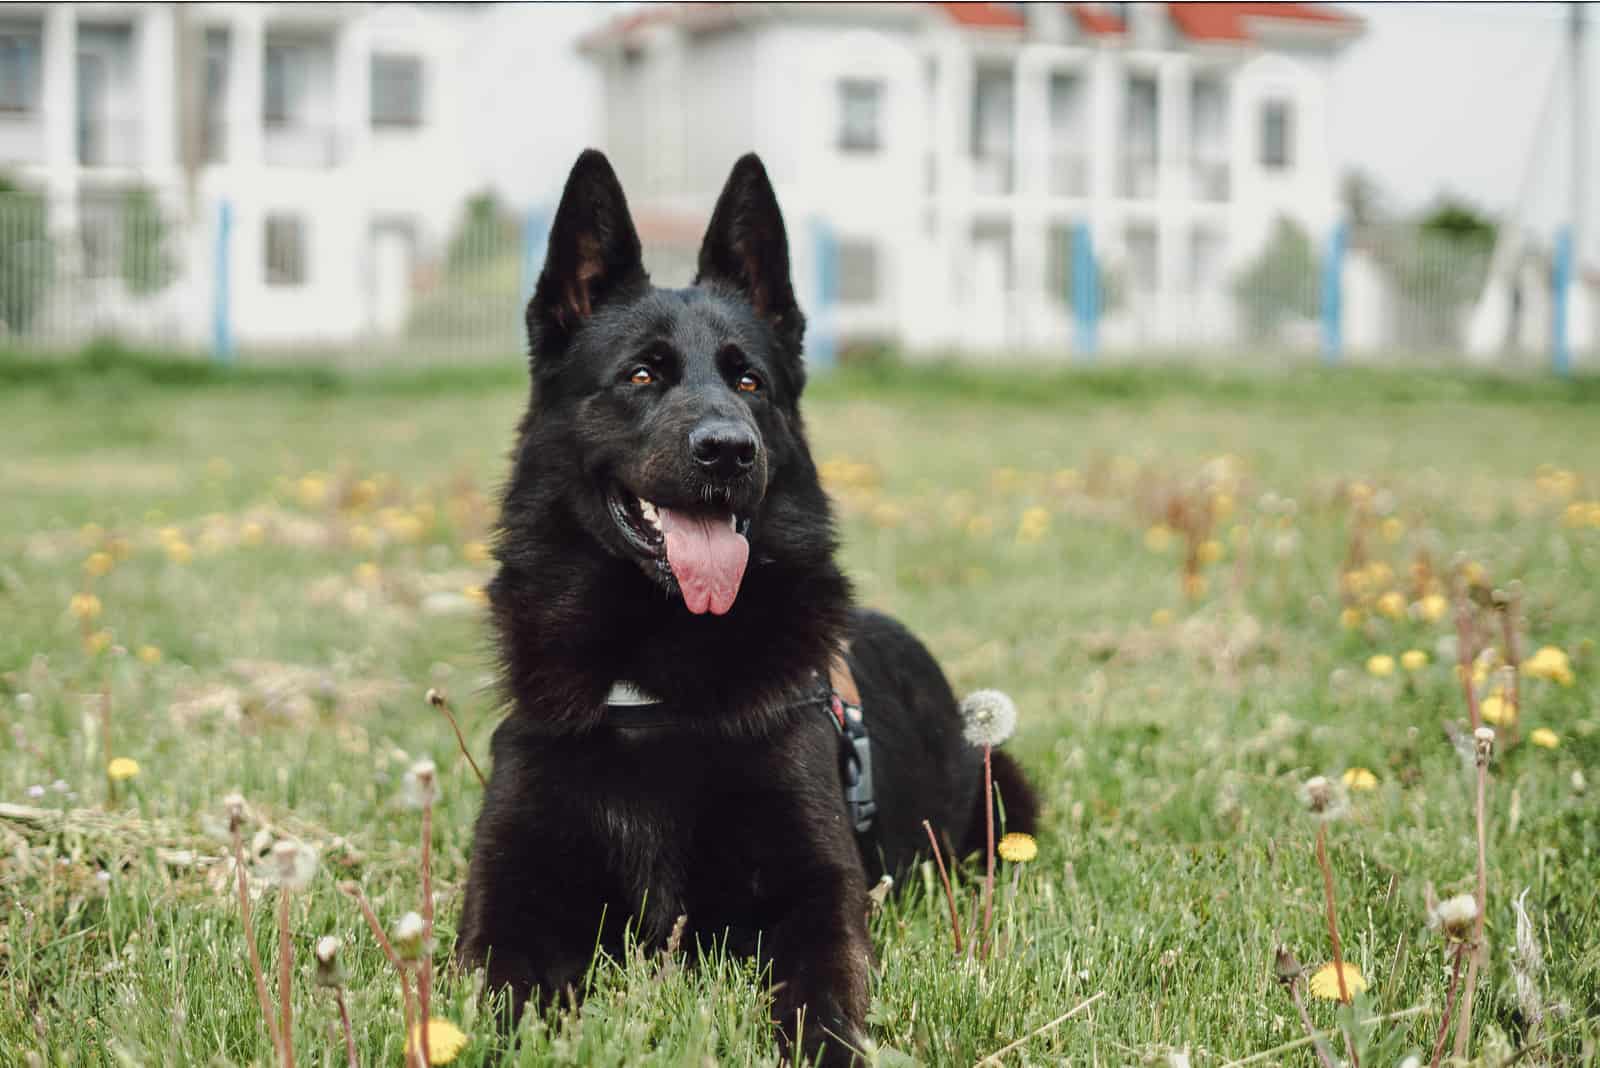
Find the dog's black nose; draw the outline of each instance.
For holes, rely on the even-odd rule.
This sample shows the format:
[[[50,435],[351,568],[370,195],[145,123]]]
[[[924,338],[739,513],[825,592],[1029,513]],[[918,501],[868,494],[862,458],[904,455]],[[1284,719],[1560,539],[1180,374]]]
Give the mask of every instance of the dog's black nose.
[[[743,474],[754,465],[757,453],[757,442],[751,431],[738,423],[719,422],[700,426],[691,432],[689,442],[692,455],[696,463],[717,477],[727,479]]]

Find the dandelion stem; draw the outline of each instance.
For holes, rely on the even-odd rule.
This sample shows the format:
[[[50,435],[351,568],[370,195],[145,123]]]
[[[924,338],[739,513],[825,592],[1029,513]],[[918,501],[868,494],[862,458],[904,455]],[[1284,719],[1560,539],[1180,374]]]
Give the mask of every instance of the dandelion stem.
[[[402,993],[403,1019],[406,1034],[407,1062],[412,1059],[410,1052],[411,1044],[410,1038],[414,1018],[408,970],[396,951],[360,887],[351,880],[340,884],[340,890],[355,901],[363,915],[379,947],[398,974]]]
[[[995,845],[994,812],[995,800],[992,777],[992,746],[985,745],[984,750],[986,836],[986,874],[985,878],[983,922],[980,958],[987,959],[990,951],[990,935],[993,907],[995,864],[996,860]]]
[[[1430,1061],[1430,1068],[1436,1068],[1440,1065],[1451,1018],[1454,1009],[1463,962],[1467,947],[1466,943],[1460,943],[1455,950],[1451,978],[1447,994],[1447,1000]]]
[[[290,935],[290,892],[285,886],[279,889],[279,914],[278,918],[279,938],[279,999],[281,1043],[280,1055],[283,1068],[294,1068],[292,1037],[293,1016],[291,990],[292,962],[292,947]]]
[[[242,840],[236,821],[230,820],[231,839],[237,877],[237,885],[248,960],[263,1021],[272,1037],[274,1047],[281,1057],[281,1035],[274,1023],[276,1014],[270,999],[256,943],[249,898],[247,871],[244,864]]]
[[[1288,983],[1289,992],[1310,1043],[1318,1060],[1324,1068],[1335,1068],[1331,1055],[1312,1024],[1299,989],[1299,977],[1295,976]]]
[[[1470,1037],[1471,1023],[1476,988],[1483,952],[1487,886],[1486,863],[1486,799],[1488,752],[1481,746],[1477,749],[1476,772],[1476,838],[1477,850],[1476,917],[1474,922],[1473,951],[1469,962],[1466,986],[1458,1021],[1453,1053],[1458,1058],[1465,1058]]]
[[[347,1061],[347,1068],[360,1068],[353,1036],[351,1020],[342,988],[335,988],[334,995],[340,1019],[345,1045]]]
[[[1316,839],[1316,857],[1323,876],[1326,915],[1332,950],[1340,1001],[1348,1005],[1351,1000],[1344,973],[1342,947],[1337,926],[1333,877],[1325,846],[1326,823],[1319,822]]]
[[[421,911],[423,922],[422,953],[417,963],[418,975],[418,994],[420,1025],[420,1058],[425,1065],[428,1059],[431,986],[434,905],[431,878],[432,794],[431,788],[425,797],[422,812],[421,875],[423,899]]]
[[[941,879],[949,907],[955,953],[960,954],[962,947],[961,926],[951,884],[937,839],[929,821],[925,819],[922,822],[929,839],[934,861]]]
[[[482,788],[487,788],[486,778],[470,752],[447,696],[439,689],[430,689],[426,696],[430,704],[442,713],[452,728],[460,751],[470,765]]]
[[[1502,600],[1497,598],[1496,606],[1501,619],[1510,681],[1510,697],[1513,713],[1506,725],[1514,737],[1520,720],[1521,705],[1520,698],[1520,653],[1516,630],[1516,599],[1508,592]]]

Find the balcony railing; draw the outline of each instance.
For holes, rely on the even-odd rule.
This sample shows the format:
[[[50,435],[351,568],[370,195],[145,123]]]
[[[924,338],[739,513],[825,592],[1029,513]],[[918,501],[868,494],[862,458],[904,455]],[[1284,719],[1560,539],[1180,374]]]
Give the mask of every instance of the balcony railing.
[[[1196,158],[1191,163],[1191,195],[1194,200],[1213,202],[1223,202],[1230,198],[1230,170],[1225,160]]]
[[[1089,184],[1088,158],[1085,153],[1073,150],[1056,150],[1050,154],[1048,164],[1048,191],[1051,196],[1064,197],[1082,197],[1087,195]]]
[[[1010,152],[976,153],[973,158],[973,188],[978,195],[1005,195],[1013,192],[1013,167]]]
[[[340,162],[340,139],[334,125],[291,121],[287,122],[268,122],[264,132],[263,155],[266,165],[314,169],[331,168]]]
[[[41,113],[35,110],[23,112],[0,112],[0,164],[14,165],[43,162],[45,156],[44,123]]]
[[[136,167],[141,162],[141,125],[137,120],[121,119],[80,118],[76,132],[77,159],[80,165],[88,167]]]
[[[1124,197],[1132,199],[1147,199],[1157,196],[1159,181],[1159,166],[1156,154],[1148,151],[1125,151],[1121,159],[1120,190]]]

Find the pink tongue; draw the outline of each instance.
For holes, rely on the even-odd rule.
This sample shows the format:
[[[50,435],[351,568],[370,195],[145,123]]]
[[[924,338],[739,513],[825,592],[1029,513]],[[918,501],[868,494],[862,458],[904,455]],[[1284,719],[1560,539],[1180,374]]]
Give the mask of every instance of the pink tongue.
[[[659,507],[657,514],[664,537],[667,557],[686,605],[692,613],[702,614],[709,610],[717,615],[727,614],[736,599],[748,561],[749,545],[745,537],[733,530],[728,516],[702,518]]]

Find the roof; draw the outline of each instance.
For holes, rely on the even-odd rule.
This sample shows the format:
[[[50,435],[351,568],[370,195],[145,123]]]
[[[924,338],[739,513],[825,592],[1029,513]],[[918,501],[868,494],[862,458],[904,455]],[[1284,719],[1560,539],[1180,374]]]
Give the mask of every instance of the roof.
[[[1360,20],[1323,5],[1308,3],[1239,2],[1235,3],[1172,3],[1168,5],[1170,16],[1180,33],[1193,40],[1233,42],[1247,42],[1255,39],[1262,20],[1268,23],[1290,24],[1319,30],[1352,31],[1360,29]]]
[[[1184,38],[1199,42],[1246,44],[1257,41],[1263,32],[1283,29],[1342,35],[1359,31],[1361,20],[1324,4],[1251,2],[1175,3],[1166,4],[1173,25]],[[692,2],[655,5],[615,18],[583,38],[582,46],[586,48],[607,44],[623,44],[654,25],[676,25],[691,29],[720,26],[746,19],[771,15],[778,9],[799,7],[792,4]],[[917,7],[936,12],[961,28],[988,33],[1025,33],[1028,23],[1021,4],[937,2],[901,6],[901,11]],[[1125,36],[1127,26],[1108,4],[1078,2],[1067,5],[1083,33],[1097,37]],[[880,12],[898,5],[863,4],[859,7]],[[850,5],[825,5],[836,12]]]

